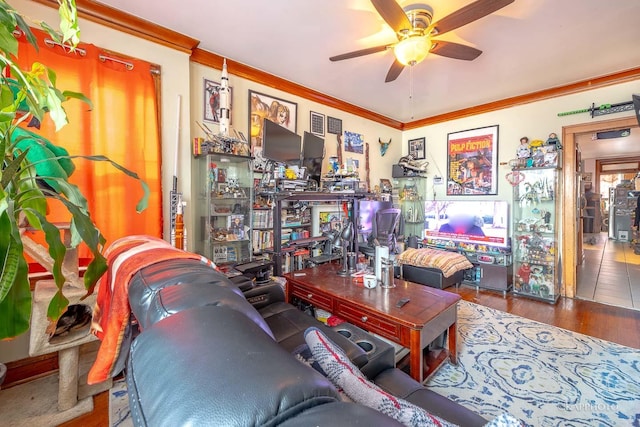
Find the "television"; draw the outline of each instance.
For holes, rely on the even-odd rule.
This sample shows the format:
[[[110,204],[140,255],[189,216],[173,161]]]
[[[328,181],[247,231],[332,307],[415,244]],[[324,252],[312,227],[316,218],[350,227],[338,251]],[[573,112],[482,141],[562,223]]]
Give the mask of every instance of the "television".
[[[635,115],[639,125],[640,125],[640,95],[634,94],[633,93],[632,97],[634,108]]]
[[[263,128],[263,143],[262,156],[266,159],[276,162],[283,163],[290,165],[300,165],[301,147],[302,145],[300,136],[293,132],[265,118]]]
[[[506,201],[435,201],[425,201],[425,221],[424,238],[438,239],[460,243],[480,244],[499,247],[510,247],[508,222],[509,206]]]
[[[322,161],[324,157],[324,139],[305,131],[303,136],[302,167],[306,168],[308,178],[314,180],[319,183],[321,175]]]

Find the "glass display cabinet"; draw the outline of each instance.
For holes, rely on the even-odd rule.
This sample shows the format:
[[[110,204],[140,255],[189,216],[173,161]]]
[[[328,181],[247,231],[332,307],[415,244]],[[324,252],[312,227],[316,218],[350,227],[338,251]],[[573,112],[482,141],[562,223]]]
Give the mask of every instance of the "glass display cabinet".
[[[398,177],[394,178],[394,189],[397,189],[398,197],[398,205],[402,212],[404,223],[404,237],[415,236],[422,239],[424,228],[425,219],[424,212],[424,196],[426,193],[426,177],[418,176],[413,177]]]
[[[198,159],[199,169],[197,178],[200,195],[200,201],[196,204],[197,214],[195,244],[195,250],[219,265],[232,264],[250,261],[252,256],[251,244],[252,230],[253,170],[253,159],[249,157],[226,154],[209,154]]]
[[[513,292],[517,294],[555,303],[559,297],[561,284],[559,235],[560,221],[559,215],[560,209],[558,168],[526,168],[513,170],[514,175],[519,175],[518,184],[514,186],[513,208],[514,252],[513,272],[514,280]]]

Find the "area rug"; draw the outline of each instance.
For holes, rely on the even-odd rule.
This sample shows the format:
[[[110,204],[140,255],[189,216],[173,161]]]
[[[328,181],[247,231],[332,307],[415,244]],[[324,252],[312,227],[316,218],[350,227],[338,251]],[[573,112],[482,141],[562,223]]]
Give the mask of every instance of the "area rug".
[[[529,426],[640,426],[640,350],[630,348],[544,324],[461,300],[458,310],[458,366],[446,363],[426,382],[428,388],[490,419],[506,411],[519,418]]]
[[[123,378],[122,380],[114,381],[114,384],[109,393],[109,415],[110,427],[133,427],[133,422],[129,407],[129,401],[127,391],[126,381]]]

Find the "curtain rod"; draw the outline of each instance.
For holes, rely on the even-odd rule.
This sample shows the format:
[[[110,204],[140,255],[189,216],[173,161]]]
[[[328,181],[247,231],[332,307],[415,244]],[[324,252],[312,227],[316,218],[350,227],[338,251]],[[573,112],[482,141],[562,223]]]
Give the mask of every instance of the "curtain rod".
[[[81,56],[86,56],[86,50],[82,48],[76,47],[73,51],[71,46],[61,43],[55,41],[49,38],[45,38],[44,42],[46,46],[51,47],[58,46],[62,47],[64,51],[69,53],[73,52],[77,52]],[[112,57],[102,54],[99,55],[99,60],[103,62],[110,61],[121,64],[125,66],[127,70],[131,71],[135,68],[134,64],[125,60],[120,59]],[[160,69],[156,66],[152,65],[150,72],[153,74],[160,75]],[[13,35],[17,38],[23,35],[23,31],[17,29],[13,31]]]

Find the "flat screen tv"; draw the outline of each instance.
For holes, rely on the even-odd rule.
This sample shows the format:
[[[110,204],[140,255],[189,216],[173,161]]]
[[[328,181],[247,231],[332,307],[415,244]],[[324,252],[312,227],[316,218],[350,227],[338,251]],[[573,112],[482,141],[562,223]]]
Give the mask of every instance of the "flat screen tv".
[[[509,231],[508,224],[509,206],[506,201],[426,201],[425,206],[425,224],[424,237],[464,243],[485,244],[490,246],[509,247]]]
[[[303,156],[302,166],[306,168],[308,178],[315,180],[319,183],[321,175],[322,161],[324,157],[324,139],[305,131],[303,138]]]
[[[633,93],[632,98],[634,106],[634,110],[639,126],[640,124],[640,95],[634,94]]]
[[[301,137],[293,132],[265,118],[263,128],[263,147],[262,156],[267,159],[271,160],[275,162],[285,163],[289,165],[300,165],[301,147],[302,149]]]

